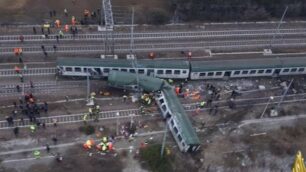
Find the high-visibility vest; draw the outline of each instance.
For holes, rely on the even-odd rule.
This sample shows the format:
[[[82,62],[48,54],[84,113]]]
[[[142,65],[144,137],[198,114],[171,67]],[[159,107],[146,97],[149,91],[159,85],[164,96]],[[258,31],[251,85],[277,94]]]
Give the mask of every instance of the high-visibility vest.
[[[35,157],[36,158],[40,158],[40,151],[36,150],[33,152],[33,153]]]
[[[83,119],[83,121],[86,121],[88,117],[88,114],[84,114]]]
[[[201,101],[203,102],[200,102],[200,106],[203,107],[204,106],[206,102],[205,101]]]
[[[35,125],[30,125],[30,128],[31,132],[34,132],[36,129]]]
[[[60,36],[64,36],[64,34],[60,29],[59,34]]]

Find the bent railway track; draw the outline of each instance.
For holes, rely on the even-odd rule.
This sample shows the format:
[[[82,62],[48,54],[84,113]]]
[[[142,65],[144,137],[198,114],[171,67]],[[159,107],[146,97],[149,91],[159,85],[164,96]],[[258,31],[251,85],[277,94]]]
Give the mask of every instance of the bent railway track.
[[[142,118],[143,115],[140,114],[139,109],[128,109],[126,110],[117,110],[101,112],[99,115],[99,120],[109,120],[129,118],[134,117],[138,118]],[[83,114],[74,114],[70,115],[64,115],[45,117],[41,117],[37,118],[41,123],[45,123],[47,125],[53,125],[53,119],[57,119],[56,120],[58,124],[77,123],[83,121]],[[239,99],[235,100],[235,104],[237,108],[243,107],[262,106],[267,104],[269,97],[263,97],[265,98],[243,99]],[[30,123],[29,119],[24,119],[24,123],[16,119],[13,126],[8,125],[7,121],[0,121],[0,129],[11,129],[15,127],[29,127]],[[286,96],[282,104],[286,104],[306,101],[306,93],[301,94],[294,94]],[[184,104],[185,110],[189,112],[194,110],[198,108],[198,104],[192,103],[194,104]],[[218,108],[228,108],[227,101],[217,101],[212,104],[214,105],[218,105]],[[156,117],[159,113],[156,108],[149,111],[151,112],[143,116],[149,116]],[[273,101],[269,104],[277,104],[280,100],[282,96],[275,96]],[[203,111],[209,110],[209,108],[202,108]],[[91,118],[90,121],[94,121]]]

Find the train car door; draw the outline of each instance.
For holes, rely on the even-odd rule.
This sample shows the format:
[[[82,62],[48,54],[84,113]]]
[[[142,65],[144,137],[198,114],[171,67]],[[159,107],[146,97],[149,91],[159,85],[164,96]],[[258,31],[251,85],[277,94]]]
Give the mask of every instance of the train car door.
[[[154,69],[148,69],[147,72],[147,76],[151,76],[154,77]]]
[[[273,73],[273,77],[275,77],[279,76],[281,69],[275,69]]]

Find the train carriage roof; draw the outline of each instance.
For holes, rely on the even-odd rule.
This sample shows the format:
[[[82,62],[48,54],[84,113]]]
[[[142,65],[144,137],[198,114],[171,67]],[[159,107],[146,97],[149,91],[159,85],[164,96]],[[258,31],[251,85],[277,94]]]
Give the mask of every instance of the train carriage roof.
[[[305,67],[306,65],[306,57],[288,57],[286,58],[272,58],[250,59],[243,59],[225,60],[197,61],[192,61],[191,64],[192,68],[192,72],[197,72],[216,71],[233,70],[254,69],[278,68],[293,67]]]
[[[128,68],[133,68],[133,61],[131,60],[117,59],[118,60],[100,59],[80,58],[58,58],[57,61],[57,65],[60,66],[82,66],[103,67],[116,67],[121,68],[119,67]],[[179,61],[175,60],[137,60],[138,68],[158,68],[179,69],[189,69],[189,65],[188,61],[184,61],[180,60]]]
[[[109,74],[108,80],[108,84],[111,86],[116,87],[122,87],[130,85],[137,85],[137,75],[132,73],[116,71],[111,71]],[[164,83],[164,81],[160,79],[146,76],[147,75],[143,75],[139,74],[138,76],[139,86],[145,90],[145,91],[152,92],[159,91],[162,87]]]
[[[174,90],[170,85],[166,84],[165,85],[162,90],[164,94],[168,104],[169,108],[172,112],[173,114],[173,118],[175,118],[178,125],[181,129],[181,135],[187,145],[188,144],[199,145],[200,143],[199,139],[194,129],[190,120],[178,98],[174,91]]]

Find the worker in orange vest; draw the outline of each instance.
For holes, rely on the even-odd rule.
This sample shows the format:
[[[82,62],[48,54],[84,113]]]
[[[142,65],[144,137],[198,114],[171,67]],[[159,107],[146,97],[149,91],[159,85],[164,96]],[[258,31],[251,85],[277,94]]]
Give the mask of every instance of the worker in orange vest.
[[[71,24],[74,26],[76,23],[76,18],[73,16],[72,15]]]
[[[19,74],[20,72],[20,68],[17,66],[14,67],[16,73]]]
[[[190,50],[188,53],[188,59],[191,59],[192,55],[192,52]]]
[[[69,31],[69,25],[66,24],[64,28],[66,33],[67,32]]]
[[[156,58],[155,57],[155,56],[154,52],[150,52],[149,54],[149,58],[152,59]]]
[[[89,17],[90,13],[90,11],[86,9],[84,11],[84,17]]]
[[[58,18],[55,22],[56,27],[59,28],[60,28],[60,26],[61,24],[59,19]]]
[[[17,57],[19,54],[19,48],[14,48],[14,53]]]

